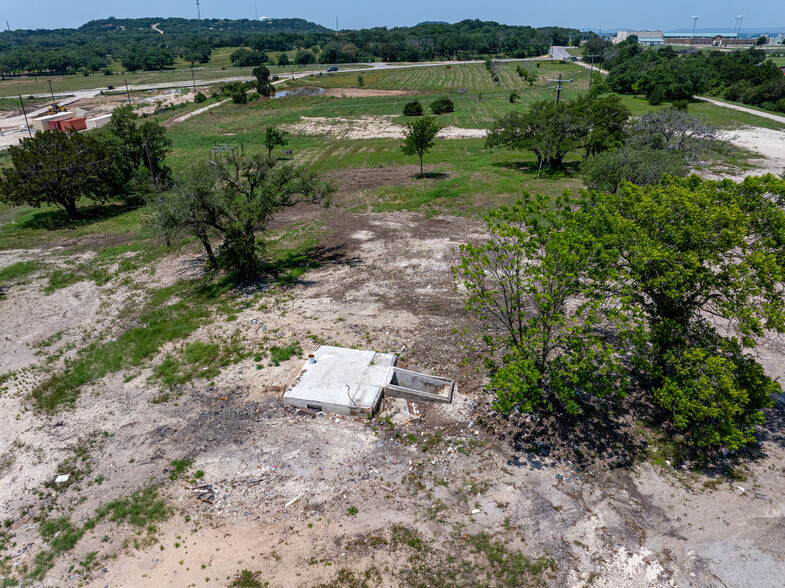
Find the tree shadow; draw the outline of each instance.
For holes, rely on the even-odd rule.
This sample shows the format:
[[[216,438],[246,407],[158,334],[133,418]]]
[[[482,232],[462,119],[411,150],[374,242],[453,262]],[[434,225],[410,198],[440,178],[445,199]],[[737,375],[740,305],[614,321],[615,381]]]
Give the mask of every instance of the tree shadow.
[[[451,177],[451,173],[441,172],[425,172],[423,173],[419,173],[412,176],[416,179],[427,179],[442,180]]]
[[[261,270],[261,278],[267,281],[272,280],[275,285],[290,286],[297,284],[309,286],[316,285],[313,281],[303,280],[302,276],[310,269],[315,269],[326,264],[344,265],[352,268],[357,267],[362,263],[359,257],[348,257],[345,252],[346,245],[336,246],[315,246],[299,251],[290,251],[280,259],[263,263]]]
[[[52,231],[66,229],[74,229],[114,218],[129,211],[128,206],[116,204],[98,205],[89,206],[78,209],[78,216],[72,218],[62,209],[33,212],[29,217],[18,223],[20,227],[27,229]]]
[[[525,463],[517,457],[515,465],[541,468],[544,458],[561,458],[578,470],[593,468],[599,462],[612,468],[629,468],[648,453],[648,442],[642,438],[633,425],[636,420],[655,421],[659,419],[656,408],[645,400],[645,393],[638,391],[616,401],[585,406],[582,415],[572,415],[555,406],[553,412],[536,416],[523,415],[499,416],[505,423],[507,430],[503,435],[514,451],[528,454]]]
[[[579,172],[580,162],[576,161],[567,162],[563,164],[562,168],[554,170],[549,168],[543,167],[540,171],[539,165],[536,161],[526,160],[495,162],[490,165],[495,167],[520,172],[529,175],[540,176],[541,178],[557,180],[572,176]]]

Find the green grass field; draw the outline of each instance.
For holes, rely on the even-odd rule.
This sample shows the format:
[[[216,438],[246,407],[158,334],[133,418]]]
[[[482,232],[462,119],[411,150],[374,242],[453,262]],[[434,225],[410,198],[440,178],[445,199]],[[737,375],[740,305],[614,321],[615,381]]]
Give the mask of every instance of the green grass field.
[[[586,69],[576,65],[545,61],[504,62],[500,76],[500,86],[494,83],[490,74],[483,64],[464,64],[448,66],[444,65],[385,70],[375,70],[364,73],[364,87],[372,89],[417,91],[426,94],[442,94],[464,89],[473,94],[483,93],[506,92],[508,97],[511,90],[516,89],[525,93],[531,88],[516,72],[517,66],[533,70],[540,74],[535,86],[538,92],[553,84],[548,82],[549,78],[556,79],[561,73],[564,79],[573,79],[573,82],[566,84],[562,96],[567,99],[588,88],[589,75]],[[357,73],[347,73],[297,80],[296,85],[308,85],[324,87],[358,87]]]

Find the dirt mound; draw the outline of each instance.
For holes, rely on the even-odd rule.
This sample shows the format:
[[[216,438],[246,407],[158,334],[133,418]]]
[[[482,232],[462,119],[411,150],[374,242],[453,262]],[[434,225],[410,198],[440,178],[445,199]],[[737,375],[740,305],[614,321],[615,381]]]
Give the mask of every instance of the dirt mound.
[[[293,134],[306,135],[322,135],[342,139],[356,140],[361,139],[376,139],[380,138],[399,139],[404,138],[404,127],[394,122],[398,115],[383,115],[381,116],[364,116],[357,118],[333,117],[301,117],[300,122],[289,125],[285,129]],[[441,129],[438,134],[438,138],[451,139],[486,138],[488,130],[484,129],[469,129],[449,126]]]
[[[344,98],[367,97],[390,97],[408,95],[412,95],[416,93],[412,91],[394,90],[381,90],[357,88],[327,88],[322,95],[330,97]]]

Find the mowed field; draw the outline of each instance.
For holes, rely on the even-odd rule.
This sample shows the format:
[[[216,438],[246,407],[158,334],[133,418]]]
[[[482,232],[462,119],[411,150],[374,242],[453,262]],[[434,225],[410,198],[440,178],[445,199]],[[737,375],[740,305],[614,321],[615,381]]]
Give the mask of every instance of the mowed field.
[[[373,136],[372,128],[400,133],[410,119],[401,115],[405,102],[419,99],[427,109],[430,102],[452,89],[465,88],[466,94],[448,94],[455,104],[455,112],[437,117],[440,126],[471,130],[492,128],[495,118],[515,110],[524,110],[536,100],[556,100],[548,78],[559,76],[575,80],[565,85],[562,97],[568,100],[588,91],[588,70],[572,64],[540,64],[540,79],[531,87],[521,81],[515,70],[517,63],[505,64],[500,86],[496,87],[483,64],[455,67],[426,67],[365,73],[360,88],[357,73],[299,79],[293,87],[313,86],[350,89],[355,93],[397,90],[401,95],[344,97],[292,96],[272,100],[260,99],[242,105],[228,103],[183,122],[174,122],[183,112],[160,116],[175,144],[170,161],[177,170],[207,158],[210,148],[219,143],[241,146],[247,152],[261,149],[266,126],[277,126],[291,132],[288,138],[291,155],[275,151],[284,160],[305,164],[322,173],[339,176],[352,170],[390,169],[419,163],[416,158],[403,156],[400,138]],[[557,195],[568,189],[579,189],[584,185],[577,168],[585,153],[579,150],[567,155],[565,171],[540,173],[533,153],[487,148],[484,138],[438,139],[432,151],[425,156],[426,170],[439,180],[411,181],[385,184],[369,177],[361,193],[344,204],[352,210],[416,210],[428,213],[444,211],[456,214],[477,214],[499,204],[512,202],[525,191]],[[690,113],[706,115],[713,124],[730,129],[757,123],[767,124],[764,119],[703,103],[690,104]],[[636,117],[655,108],[638,97],[621,98]],[[724,156],[727,165],[737,165],[750,154],[737,149]],[[518,104],[509,103],[510,90],[517,88],[522,98]],[[362,132],[352,134],[349,130],[359,128]]]

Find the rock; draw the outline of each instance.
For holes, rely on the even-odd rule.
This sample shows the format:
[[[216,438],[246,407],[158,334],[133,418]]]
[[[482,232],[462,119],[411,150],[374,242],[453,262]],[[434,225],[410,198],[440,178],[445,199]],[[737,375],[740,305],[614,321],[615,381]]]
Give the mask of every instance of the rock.
[[[68,475],[60,475],[56,477],[55,482],[57,484],[61,484],[65,483],[69,480],[70,476]]]

